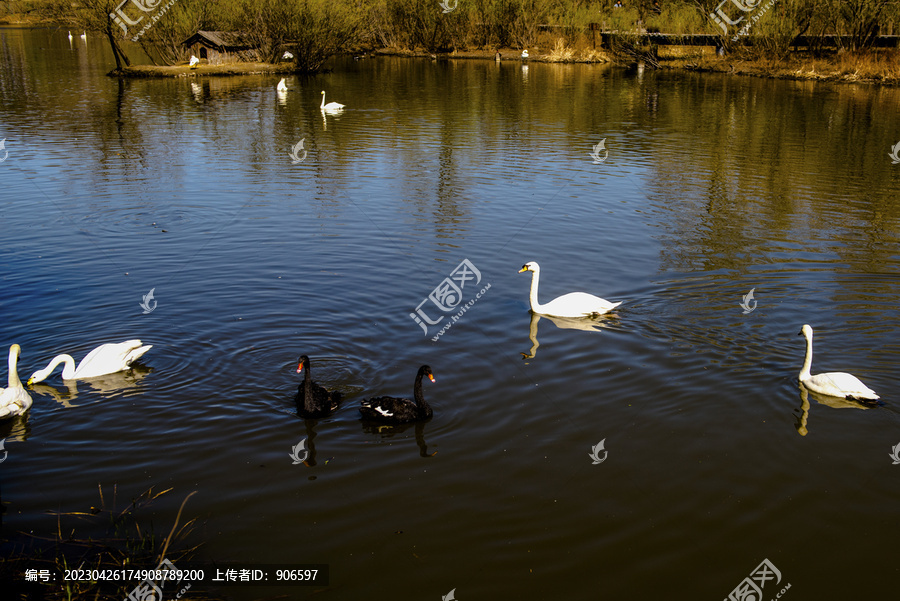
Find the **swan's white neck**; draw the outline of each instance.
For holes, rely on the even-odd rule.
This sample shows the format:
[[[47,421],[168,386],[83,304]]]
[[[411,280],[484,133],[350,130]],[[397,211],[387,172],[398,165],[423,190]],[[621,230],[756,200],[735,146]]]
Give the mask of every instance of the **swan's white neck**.
[[[811,377],[810,372],[813,352],[812,345],[812,334],[808,335],[804,333],[807,345],[804,362],[798,378],[802,381]]]
[[[35,373],[33,381],[38,382],[47,378],[60,363],[65,363],[62,373],[62,379],[74,379],[76,372],[75,361],[69,354],[59,354],[51,361],[46,368]]]
[[[8,358],[8,388],[21,387],[21,382],[17,374],[17,364],[18,352],[11,349]]]
[[[540,313],[543,306],[538,302],[539,270],[532,270],[532,280],[530,292],[530,305],[533,312]]]
[[[326,94],[322,93],[322,101],[320,107],[321,108],[325,108],[325,95]]]

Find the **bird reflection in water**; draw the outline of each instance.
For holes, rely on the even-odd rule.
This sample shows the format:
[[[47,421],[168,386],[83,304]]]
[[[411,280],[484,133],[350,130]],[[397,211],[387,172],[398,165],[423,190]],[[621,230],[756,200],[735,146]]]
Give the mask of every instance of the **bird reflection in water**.
[[[80,405],[72,403],[78,396],[77,383],[87,384],[94,391],[99,392],[102,397],[106,398],[141,387],[141,381],[154,369],[138,364],[133,364],[129,370],[91,378],[86,378],[79,380],[63,380],[64,389],[41,383],[30,385],[30,390],[38,394],[51,397],[65,408],[72,408]]]
[[[314,440],[318,434],[315,429],[318,423],[319,419],[304,419],[306,439],[306,445],[308,452],[307,458],[303,463],[308,467],[313,467],[317,465],[317,453]]]
[[[819,403],[837,409],[852,408],[866,410],[881,403],[864,403],[852,400],[842,398],[823,395],[810,391],[801,384],[799,386],[801,403],[799,416],[797,416],[796,429],[801,436],[805,436],[808,432],[807,424],[809,415],[810,405],[808,398],[811,397]]]
[[[415,427],[415,438],[419,451],[421,457],[433,457],[437,452],[429,453],[424,436],[425,425],[431,420],[423,421],[400,424],[381,424],[376,422],[364,421],[362,422],[363,431],[370,434],[375,433],[379,434],[382,439],[389,438],[402,434],[411,427]]]
[[[532,312],[531,317],[529,333],[529,337],[532,343],[529,353],[521,353],[524,360],[531,359],[535,357],[539,342],[537,338],[538,322],[543,318],[549,320],[559,328],[564,329],[574,329],[586,331],[600,331],[606,327],[603,323],[618,317],[615,314],[609,313],[594,318],[584,317],[579,318],[561,317],[542,315]]]

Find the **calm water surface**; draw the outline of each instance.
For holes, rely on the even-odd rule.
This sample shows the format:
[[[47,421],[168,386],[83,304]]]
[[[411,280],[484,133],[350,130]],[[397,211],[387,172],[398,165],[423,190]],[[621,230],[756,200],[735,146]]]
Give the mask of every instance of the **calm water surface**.
[[[80,358],[99,344],[137,338],[154,346],[134,372],[66,385],[58,373],[31,391],[35,404],[26,416],[0,424],[9,455],[0,468],[6,553],[30,533],[51,537],[58,529],[53,511],[86,511],[117,486],[119,507],[148,488],[173,490],[146,510],[158,533],[167,533],[185,496],[200,560],[331,564],[331,585],[323,590],[222,588],[230,598],[437,599],[455,587],[458,599],[723,599],[766,557],[781,571],[782,582],[764,587],[766,600],[790,582],[787,599],[885,598],[896,593],[900,471],[887,456],[900,439],[896,368],[900,353],[900,212],[897,171],[887,154],[900,137],[899,90],[677,73],[628,73],[603,67],[478,61],[336,60],[331,74],[288,78],[289,94],[279,99],[274,76],[117,81],[104,75],[114,64],[97,36],[69,45],[65,31],[0,29],[0,134],[10,155],[0,166],[0,346],[23,345],[19,373],[24,378],[62,351]],[[625,303],[590,332],[528,314],[529,275],[516,273],[530,259],[542,265],[541,301],[578,289]],[[430,363],[437,379],[425,387],[436,416],[425,426],[375,430],[358,421],[358,402],[377,393],[410,396],[415,370]],[[883,396],[883,407],[803,397],[795,381],[804,353],[801,324],[817,329],[814,371],[850,370]],[[409,315],[466,258],[481,274],[461,291],[464,303],[491,286],[436,342]],[[296,358],[311,355],[314,378],[348,398],[333,417],[309,423],[295,415]],[[85,538],[105,535],[105,523],[71,519],[64,527]],[[321,90],[348,107],[341,116],[323,116],[318,108]],[[312,444],[311,466],[293,465],[289,453],[304,437]],[[588,154],[603,138],[609,158],[596,164]],[[145,315],[138,303],[153,288],[158,307]],[[307,157],[294,165],[288,152],[302,138]],[[603,439],[607,458],[595,466],[588,454]],[[757,307],[747,315],[738,303],[753,288]],[[442,314],[429,300],[421,309],[433,319]]]

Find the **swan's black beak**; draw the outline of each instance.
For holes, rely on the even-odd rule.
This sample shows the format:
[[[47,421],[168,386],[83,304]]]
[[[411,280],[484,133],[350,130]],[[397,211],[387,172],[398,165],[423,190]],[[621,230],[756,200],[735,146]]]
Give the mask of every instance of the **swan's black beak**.
[[[803,335],[803,331],[802,330],[798,332],[798,335]]]

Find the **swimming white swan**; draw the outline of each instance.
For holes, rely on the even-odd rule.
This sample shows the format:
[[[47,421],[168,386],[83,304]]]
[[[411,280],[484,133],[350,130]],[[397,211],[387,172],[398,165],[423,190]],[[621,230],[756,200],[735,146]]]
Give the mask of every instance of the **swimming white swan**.
[[[875,400],[880,398],[876,393],[851,374],[843,372],[834,372],[811,375],[810,370],[812,359],[812,347],[813,331],[811,327],[805,324],[797,335],[804,335],[807,343],[805,359],[798,377],[801,383],[811,391],[828,396],[860,400],[865,399]]]
[[[68,354],[57,355],[44,369],[34,372],[26,383],[30,385],[42,381],[48,377],[60,363],[65,363],[62,375],[64,380],[89,378],[128,370],[131,364],[152,348],[152,345],[143,346],[140,340],[135,339],[119,343],[101,345],[89,353],[76,368],[74,359]]]
[[[87,40],[86,31],[83,31],[83,32],[80,37],[83,41],[85,41]]]
[[[340,104],[336,102],[325,103],[325,91],[322,91],[322,102],[320,108],[325,111],[341,111],[345,105]]]
[[[73,35],[72,37],[71,31],[68,31],[68,40],[71,42],[73,39]]]
[[[8,387],[5,389],[0,389],[0,419],[23,414],[32,404],[32,400],[30,396],[23,386],[17,374],[17,360],[21,350],[19,344],[13,344],[10,348],[8,360]]]
[[[278,84],[277,83],[277,88],[276,88],[278,92],[287,92],[288,89],[285,82],[285,78],[282,78]]]
[[[621,304],[621,302],[612,303],[606,300],[584,292],[573,292],[557,298],[544,305],[540,304],[537,297],[540,269],[536,262],[528,262],[518,272],[530,271],[533,273],[530,294],[530,305],[533,312],[545,315],[561,317],[583,317],[604,314]]]
[[[525,59],[529,58],[529,54],[527,50],[528,49],[524,49],[521,54],[521,58]]]

